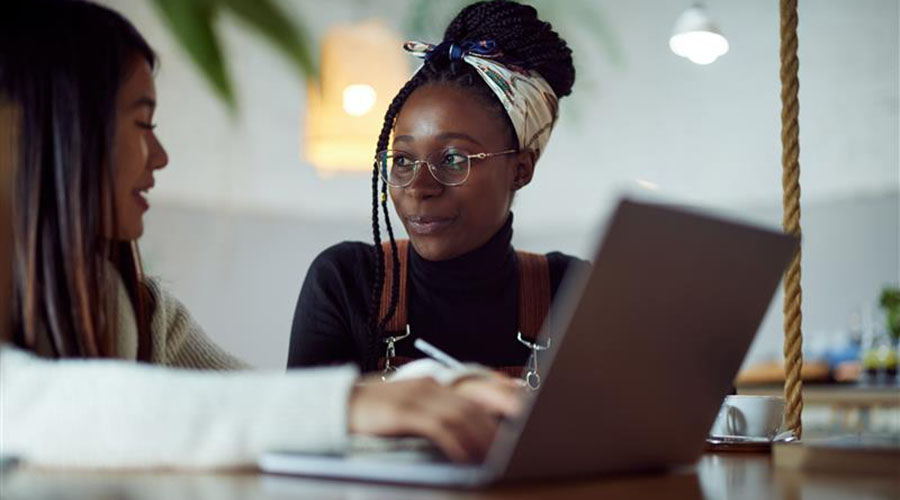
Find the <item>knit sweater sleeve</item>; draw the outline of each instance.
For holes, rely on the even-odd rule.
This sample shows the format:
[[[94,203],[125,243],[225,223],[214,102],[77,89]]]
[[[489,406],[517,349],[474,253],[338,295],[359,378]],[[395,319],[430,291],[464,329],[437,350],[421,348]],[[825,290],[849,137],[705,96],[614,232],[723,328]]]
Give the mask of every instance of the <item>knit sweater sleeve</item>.
[[[209,339],[200,326],[192,317],[184,305],[176,298],[170,294],[154,279],[146,277],[145,282],[149,289],[155,304],[151,325],[153,348],[152,363],[167,366],[194,369],[217,370],[232,370],[249,368],[249,365],[222,349]]]
[[[358,371],[350,366],[284,372],[219,372],[179,370],[118,360],[46,360],[8,346],[0,348],[0,452],[17,456],[29,463],[46,466],[104,468],[185,467],[251,466],[262,452],[275,448],[324,453],[341,451],[347,444],[347,415],[349,395]]]

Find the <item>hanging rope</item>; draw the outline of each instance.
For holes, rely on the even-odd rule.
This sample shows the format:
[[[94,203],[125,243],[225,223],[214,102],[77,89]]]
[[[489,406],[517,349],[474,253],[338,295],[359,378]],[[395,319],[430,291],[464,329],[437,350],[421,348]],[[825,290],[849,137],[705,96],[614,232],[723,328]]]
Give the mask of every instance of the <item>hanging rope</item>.
[[[801,233],[800,221],[799,148],[799,135],[798,116],[799,112],[798,93],[797,22],[797,0],[780,0],[780,68],[782,111],[782,126],[783,208],[783,227],[785,231],[799,237]],[[802,362],[802,325],[801,250],[798,246],[784,279],[784,344],[785,372],[784,395],[786,403],[785,420],[786,426],[800,439],[802,432],[801,412],[803,407],[801,374]]]

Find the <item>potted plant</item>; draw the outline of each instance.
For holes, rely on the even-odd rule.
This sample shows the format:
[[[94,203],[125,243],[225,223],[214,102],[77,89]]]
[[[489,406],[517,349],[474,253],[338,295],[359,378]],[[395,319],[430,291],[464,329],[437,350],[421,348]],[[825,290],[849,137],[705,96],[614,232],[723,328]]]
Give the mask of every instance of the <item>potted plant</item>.
[[[900,288],[889,287],[885,287],[882,292],[880,299],[880,304],[885,313],[887,334],[890,339],[890,344],[882,359],[882,365],[889,375],[896,375],[898,366],[898,352],[900,340]]]

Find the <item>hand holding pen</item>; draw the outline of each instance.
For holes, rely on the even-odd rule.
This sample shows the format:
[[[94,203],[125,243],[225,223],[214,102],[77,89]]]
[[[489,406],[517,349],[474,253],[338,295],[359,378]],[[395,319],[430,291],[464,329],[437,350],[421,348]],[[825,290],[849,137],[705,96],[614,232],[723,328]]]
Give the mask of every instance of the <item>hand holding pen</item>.
[[[494,372],[480,372],[474,376],[462,378],[453,384],[454,390],[459,394],[483,406],[499,416],[512,417],[519,415],[522,409],[522,397],[524,393],[524,385],[521,379],[513,378]],[[467,368],[463,363],[421,338],[417,338],[414,343],[415,347],[433,359],[452,370],[462,370]]]

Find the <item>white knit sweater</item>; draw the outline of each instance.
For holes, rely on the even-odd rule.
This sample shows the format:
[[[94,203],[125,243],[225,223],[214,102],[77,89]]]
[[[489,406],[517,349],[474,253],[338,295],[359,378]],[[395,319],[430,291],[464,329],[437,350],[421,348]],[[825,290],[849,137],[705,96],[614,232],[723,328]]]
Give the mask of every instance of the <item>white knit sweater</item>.
[[[153,365],[136,364],[137,331],[131,306],[121,308],[118,342],[119,360],[47,360],[8,346],[0,347],[0,453],[14,455],[30,463],[46,466],[112,468],[245,466],[253,463],[262,451],[274,448],[329,452],[342,450],[347,444],[347,411],[349,392],[359,373],[351,366],[289,372],[209,371],[242,368],[247,366],[212,343],[190,316],[182,304],[151,280],[149,284],[157,306],[151,324],[153,339]],[[124,296],[124,288],[119,282],[120,304],[130,304]]]

